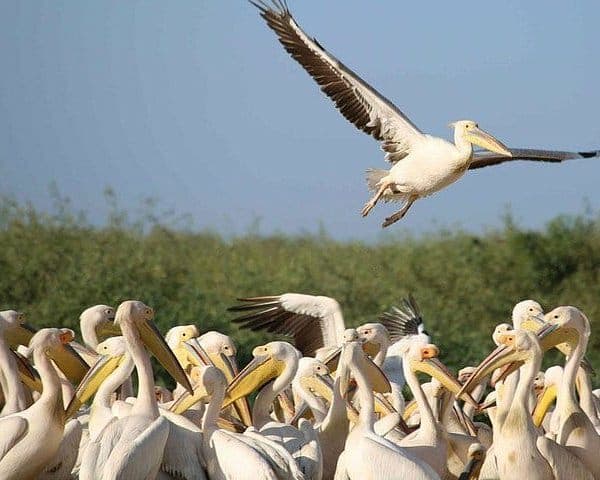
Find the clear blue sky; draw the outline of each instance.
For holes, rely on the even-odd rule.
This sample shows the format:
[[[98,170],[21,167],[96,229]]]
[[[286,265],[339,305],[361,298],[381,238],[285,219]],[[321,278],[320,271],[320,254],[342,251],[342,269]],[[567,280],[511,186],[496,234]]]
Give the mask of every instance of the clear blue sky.
[[[107,209],[102,192],[108,185],[115,190],[123,207],[135,209],[144,197],[158,197],[161,207],[192,215],[196,227],[212,227],[226,234],[242,232],[259,216],[262,231],[316,231],[320,221],[335,238],[378,238],[381,221],[395,206],[379,205],[366,220],[358,214],[368,196],[363,173],[367,167],[386,167],[377,143],[345,121],[302,69],[288,57],[251,5],[242,0],[183,0],[175,2],[121,1],[2,0],[0,8],[0,190],[44,209],[52,208],[48,185],[52,182],[95,222],[101,222]],[[394,102],[424,131],[449,138],[448,121],[471,118],[510,146],[579,149],[600,148],[600,1],[417,2],[337,0],[289,0],[290,7],[305,30]],[[595,209],[600,208],[600,161],[581,160],[558,165],[520,163],[473,172],[443,192],[415,204],[400,227],[415,234],[454,223],[475,231],[498,224],[508,204],[522,225],[539,226],[558,213],[582,213],[586,201]]]

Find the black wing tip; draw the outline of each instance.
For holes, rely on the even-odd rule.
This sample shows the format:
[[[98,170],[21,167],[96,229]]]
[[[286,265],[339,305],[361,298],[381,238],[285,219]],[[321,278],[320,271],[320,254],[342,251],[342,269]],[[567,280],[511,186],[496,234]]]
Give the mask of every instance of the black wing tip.
[[[583,158],[592,158],[600,156],[600,150],[593,150],[595,151],[590,151],[578,152],[579,155]]]
[[[251,4],[255,6],[263,15],[268,13],[280,15],[284,16],[286,15],[290,15],[290,13],[286,0],[271,0],[270,4],[265,0],[248,0]]]

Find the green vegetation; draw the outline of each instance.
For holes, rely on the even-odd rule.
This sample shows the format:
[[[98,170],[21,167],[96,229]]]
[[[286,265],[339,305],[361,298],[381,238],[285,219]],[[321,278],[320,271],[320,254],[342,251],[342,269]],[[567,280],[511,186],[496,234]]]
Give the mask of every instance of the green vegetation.
[[[428,330],[440,348],[442,358],[451,368],[477,363],[492,349],[490,334],[495,324],[509,320],[513,304],[525,298],[537,299],[547,310],[564,303],[580,307],[588,316],[593,326],[587,358],[600,371],[600,218],[594,215],[556,218],[541,231],[527,231],[507,220],[503,228],[479,236],[460,231],[442,232],[418,239],[402,237],[373,244],[333,241],[324,234],[313,236],[255,235],[226,239],[211,232],[192,232],[147,213],[133,223],[113,204],[106,227],[93,227],[63,199],[57,202],[56,214],[47,215],[7,198],[0,200],[0,309],[14,308],[26,312],[31,323],[37,326],[68,326],[77,329],[78,316],[83,309],[97,303],[116,305],[127,298],[140,299],[156,309],[156,320],[162,332],[175,325],[197,323],[202,331],[217,329],[234,336],[246,361],[252,347],[266,338],[234,327],[226,310],[238,296],[274,294],[292,291],[333,296],[341,303],[348,324],[354,325],[373,320],[409,292],[413,292],[423,311]],[[558,361],[558,355],[547,361]]]

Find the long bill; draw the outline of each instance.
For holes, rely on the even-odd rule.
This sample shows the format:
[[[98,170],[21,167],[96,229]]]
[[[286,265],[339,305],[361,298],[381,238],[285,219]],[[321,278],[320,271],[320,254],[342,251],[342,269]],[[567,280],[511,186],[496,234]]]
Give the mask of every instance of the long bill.
[[[486,132],[478,127],[467,130],[466,137],[471,143],[496,153],[510,157],[512,154],[508,148],[501,142],[490,134]]]
[[[92,366],[77,387],[74,395],[66,409],[66,418],[70,418],[77,410],[95,394],[100,386],[113,371],[117,369],[125,357],[125,354],[112,356],[108,355],[99,357],[97,361]]]
[[[535,426],[538,427],[541,425],[548,410],[550,406],[556,398],[557,394],[557,389],[556,385],[551,385],[546,387],[539,396],[533,413],[532,415]]]
[[[18,371],[21,381],[32,391],[42,392],[42,384],[41,379],[37,371],[33,367],[27,358],[18,353],[19,352],[10,352],[14,355],[16,362]]]
[[[139,332],[141,340],[148,349],[158,360],[176,382],[185,387],[188,392],[193,392],[189,379],[181,366],[172,350],[171,350],[155,325],[151,320],[147,320],[139,325]]]
[[[411,360],[410,367],[415,371],[419,371],[437,379],[447,390],[453,393],[457,397],[476,407],[478,406],[477,402],[473,399],[469,393],[462,391],[462,387],[456,378],[454,378],[448,369],[435,357],[433,358],[425,358],[420,361],[415,360]]]

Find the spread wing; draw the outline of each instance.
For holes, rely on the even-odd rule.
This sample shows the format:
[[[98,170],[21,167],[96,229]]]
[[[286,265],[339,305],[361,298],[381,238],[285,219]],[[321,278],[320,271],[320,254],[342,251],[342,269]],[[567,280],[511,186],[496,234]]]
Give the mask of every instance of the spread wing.
[[[320,85],[321,89],[334,103],[343,116],[361,130],[382,142],[382,148],[386,153],[385,159],[393,164],[407,155],[413,142],[425,136],[420,131],[398,108],[327,51],[314,39],[309,37],[294,20],[284,0],[272,0],[271,5],[262,0],[251,1],[260,11],[262,17],[270,28],[275,32],[284,48],[312,77]]]
[[[288,293],[278,296],[269,296],[238,299],[244,303],[228,309],[234,312],[251,312],[232,320],[241,324],[242,328],[247,328],[253,331],[264,331],[292,336],[296,347],[306,356],[314,356],[317,350],[323,347],[337,347],[340,343],[345,328],[341,310],[337,301],[329,297],[308,295],[292,293]]]
[[[423,320],[417,303],[411,293],[408,298],[402,299],[402,307],[392,307],[392,311],[381,314],[379,318],[380,323],[384,325],[389,332],[392,343],[406,336],[420,334],[422,333],[428,335],[424,328]]]
[[[488,166],[495,165],[505,162],[519,160],[549,162],[558,163],[567,160],[581,158],[592,158],[600,156],[600,150],[579,152],[558,151],[548,150],[524,149],[510,149],[512,155],[511,157],[489,152],[476,152],[468,169],[476,169]]]

